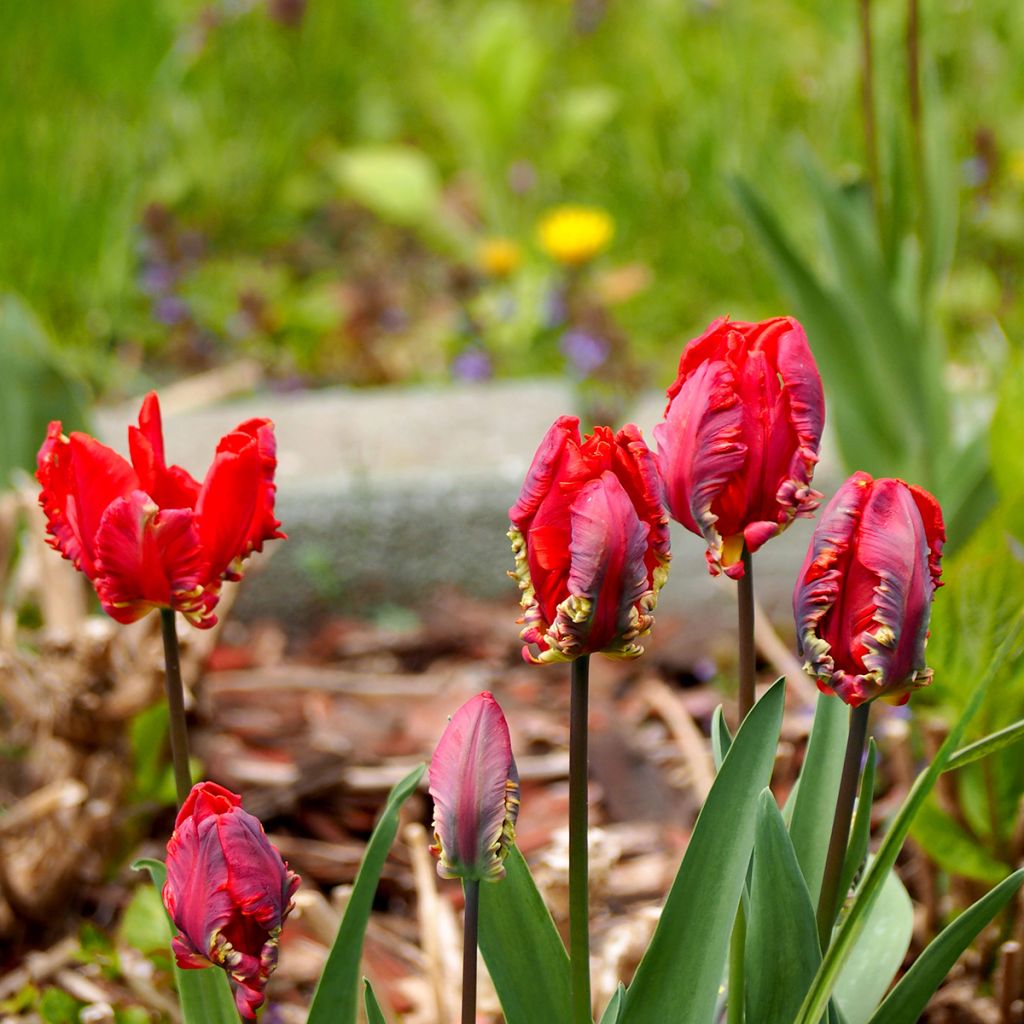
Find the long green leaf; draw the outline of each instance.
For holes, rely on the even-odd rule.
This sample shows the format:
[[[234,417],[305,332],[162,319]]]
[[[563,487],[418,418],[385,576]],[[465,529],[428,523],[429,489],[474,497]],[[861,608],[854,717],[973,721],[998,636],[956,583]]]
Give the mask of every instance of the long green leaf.
[[[917,1020],[931,997],[966,948],[995,915],[1008,903],[1024,881],[1024,868],[1012,874],[960,915],[937,936],[922,953],[881,1004],[871,1018],[869,1024],[901,1024]]]
[[[790,1024],[821,960],[813,905],[792,843],[781,814],[770,791],[761,792],[758,806],[745,954],[748,1019],[763,1024]]]
[[[833,997],[848,1024],[866,1024],[882,998],[901,965],[911,940],[913,928],[913,904],[895,872],[890,871],[879,895],[866,919],[866,923],[837,981]]]
[[[478,943],[500,1001],[507,1024],[546,1024],[571,1020],[569,960],[564,946],[521,853],[514,845],[505,861],[506,875],[501,881],[481,884]]]
[[[341,923],[315,992],[306,1024],[355,1024],[357,1012],[359,970],[363,941],[380,875],[397,831],[400,807],[417,787],[426,765],[419,765],[393,787],[387,799],[384,810],[370,838]]]
[[[868,742],[864,771],[862,775],[850,837],[844,859],[840,881],[839,892],[844,898],[853,886],[856,877],[866,862],[870,836],[871,818],[874,790],[874,784],[877,761],[877,750],[873,737]]]
[[[985,673],[976,686],[969,701],[927,770],[918,777],[906,799],[892,822],[860,887],[858,895],[830,944],[794,1024],[816,1024],[824,1011],[839,974],[891,869],[894,864],[914,818],[953,751],[960,742],[967,726],[980,706],[993,680],[1001,671],[1020,638],[1022,619],[1019,615],[992,657]]]
[[[175,961],[174,973],[184,1024],[239,1024],[240,1018],[226,973],[223,969],[213,966],[203,969],[180,969]],[[144,859],[131,864],[134,870],[147,870],[158,892],[162,892],[166,879],[166,865],[158,860]],[[177,931],[168,917],[171,937]]]
[[[817,904],[836,804],[849,724],[848,707],[833,695],[819,694],[812,728],[796,794],[789,829],[789,835],[813,905]]]
[[[711,736],[712,750],[716,771],[721,768],[722,763],[732,743],[732,737],[725,719],[722,705],[718,705],[713,714],[711,722]]]
[[[921,807],[911,827],[911,835],[938,865],[943,870],[952,874],[991,885],[1005,878],[1013,868],[993,855],[980,842],[940,808],[933,799],[928,799]]]
[[[626,990],[624,985],[620,982],[613,996],[601,1017],[600,1024],[617,1024],[621,1021]]]
[[[368,979],[363,978],[364,990],[364,1007],[367,1019],[367,1024],[386,1024],[386,1020],[376,998],[371,985]]]
[[[956,751],[949,759],[943,771],[953,771],[981,759],[1024,739],[1024,718],[998,731],[982,738]]]
[[[781,679],[760,699],[740,727],[700,813],[682,863],[667,898],[659,923],[626,995],[624,1022],[631,1024],[705,1024],[712,1019],[732,929],[732,914],[726,910],[739,904],[753,845],[759,793],[770,781],[783,709],[784,683]]]

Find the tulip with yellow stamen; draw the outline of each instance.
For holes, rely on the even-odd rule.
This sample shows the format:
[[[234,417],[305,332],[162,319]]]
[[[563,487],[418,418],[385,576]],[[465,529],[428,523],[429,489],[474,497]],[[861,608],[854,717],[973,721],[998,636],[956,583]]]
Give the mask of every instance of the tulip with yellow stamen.
[[[607,247],[614,233],[614,222],[609,214],[600,208],[577,205],[566,205],[553,208],[542,217],[538,225],[538,241],[545,253],[557,262],[570,266],[578,266],[590,261]]]

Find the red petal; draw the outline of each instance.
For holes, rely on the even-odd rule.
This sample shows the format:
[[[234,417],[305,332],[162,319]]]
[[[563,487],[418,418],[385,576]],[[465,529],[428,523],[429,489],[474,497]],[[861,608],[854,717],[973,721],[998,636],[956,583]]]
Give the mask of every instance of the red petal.
[[[563,416],[558,418],[548,431],[537,450],[526,476],[519,498],[509,511],[510,520],[525,534],[532,518],[553,487],[567,447],[571,445],[577,448],[580,446],[579,419],[573,416]]]
[[[498,879],[505,873],[501,863],[508,844],[502,841],[513,829],[518,805],[515,767],[507,723],[500,707],[490,693],[484,692],[469,700],[453,715],[436,748],[429,768],[429,790],[435,804],[434,831],[440,854],[439,871],[443,876],[476,879]]]
[[[276,488],[274,481],[277,465],[274,426],[271,420],[264,418],[247,420],[235,428],[235,433],[247,434],[256,440],[262,473],[262,484],[256,510],[250,528],[247,540],[249,550],[262,551],[264,542],[273,539],[283,539],[286,535],[280,531],[280,522],[274,515]]]
[[[41,487],[39,503],[46,517],[50,544],[77,567],[92,578],[94,571],[92,560],[87,554],[78,531],[78,522],[72,493],[73,483],[72,460],[70,442],[61,432],[61,422],[54,421],[49,424],[47,437],[39,451],[37,459],[38,466],[36,475]]]
[[[155,391],[151,391],[145,397],[141,406],[138,419],[138,428],[141,435],[146,439],[156,459],[161,465],[165,465],[165,456],[162,426],[162,420],[158,397]]]
[[[248,555],[247,540],[260,497],[262,484],[261,465],[256,441],[249,434],[233,433],[223,437],[204,481],[196,508],[200,539],[208,561],[210,579],[217,579],[226,573],[233,562]]]
[[[624,487],[640,519],[649,526],[648,547],[645,557],[649,581],[653,581],[654,569],[666,565],[670,557],[670,541],[669,520],[664,508],[662,493],[662,483],[655,457],[646,444],[639,429],[634,424],[628,424],[616,434],[612,469]]]

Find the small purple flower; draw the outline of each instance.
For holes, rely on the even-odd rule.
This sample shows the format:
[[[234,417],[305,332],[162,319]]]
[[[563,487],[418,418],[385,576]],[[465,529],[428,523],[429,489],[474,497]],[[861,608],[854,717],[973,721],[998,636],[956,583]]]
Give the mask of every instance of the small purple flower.
[[[174,285],[176,276],[173,270],[169,265],[162,263],[154,263],[146,266],[140,276],[140,283],[143,291],[152,297],[164,296]]]
[[[569,361],[576,373],[582,377],[588,376],[605,363],[610,351],[608,343],[605,339],[574,327],[563,334],[559,342],[559,349]]]
[[[170,295],[164,295],[154,305],[154,316],[157,321],[168,326],[175,326],[185,322],[189,319],[190,312],[187,303],[178,296]]]
[[[461,380],[477,382],[489,380],[493,377],[494,369],[492,361],[489,355],[479,348],[470,347],[463,350],[452,361],[451,369],[453,376]]]

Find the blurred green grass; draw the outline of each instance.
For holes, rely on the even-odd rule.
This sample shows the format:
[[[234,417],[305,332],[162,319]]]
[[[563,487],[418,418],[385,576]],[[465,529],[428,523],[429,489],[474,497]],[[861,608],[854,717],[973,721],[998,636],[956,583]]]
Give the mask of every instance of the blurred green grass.
[[[205,254],[236,270],[227,298],[204,301],[202,273],[186,290],[199,300],[201,325],[227,354],[236,343],[225,325],[254,266],[287,263],[288,287],[278,288],[275,335],[259,354],[289,353],[300,367],[327,331],[319,314],[324,272],[340,281],[404,259],[406,232],[425,248],[428,269],[415,271],[421,297],[438,287],[428,262],[470,260],[475,238],[502,233],[531,248],[538,213],[558,201],[585,201],[609,209],[618,227],[609,262],[646,264],[652,283],[616,311],[640,354],[665,355],[721,311],[748,318],[779,311],[784,301],[727,185],[734,175],[753,182],[794,238],[818,247],[815,207],[795,153],[802,138],[831,175],[853,182],[863,179],[855,5],[795,0],[762,5],[670,0],[618,2],[527,0],[311,0],[288,25],[285,1],[93,0],[89,3],[35,3],[6,2],[0,45],[0,225],[0,289],[20,293],[96,387],[126,371],[109,357],[128,342],[159,354],[170,332],[158,322],[141,280],[140,227],[146,207],[156,202],[204,238]],[[924,49],[939,81],[956,160],[963,165],[961,238],[944,302],[961,353],[992,342],[993,324],[1022,327],[1018,296],[1024,249],[1024,70],[1014,55],[1024,51],[1024,16],[1014,0],[941,0],[925,11]],[[403,144],[441,189],[404,220],[377,203],[378,223],[329,229],[331,210],[354,194],[338,170],[341,161],[393,144]],[[905,103],[902,62],[904,4],[874,4],[882,124]]]

